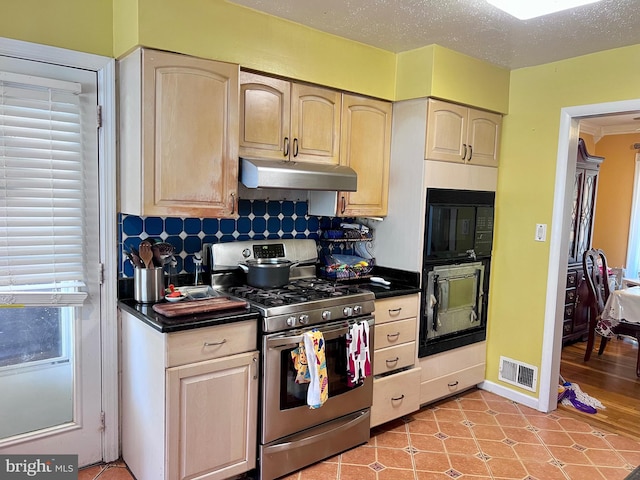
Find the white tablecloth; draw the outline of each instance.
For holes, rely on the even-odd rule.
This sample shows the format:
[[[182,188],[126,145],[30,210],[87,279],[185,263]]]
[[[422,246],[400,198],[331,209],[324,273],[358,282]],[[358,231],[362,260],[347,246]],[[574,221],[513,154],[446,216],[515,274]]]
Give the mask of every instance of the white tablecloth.
[[[640,286],[635,286],[629,288],[612,291],[605,305],[601,318],[596,327],[596,332],[603,336],[611,337],[616,335],[610,330],[622,321],[629,323],[636,323],[640,324]]]

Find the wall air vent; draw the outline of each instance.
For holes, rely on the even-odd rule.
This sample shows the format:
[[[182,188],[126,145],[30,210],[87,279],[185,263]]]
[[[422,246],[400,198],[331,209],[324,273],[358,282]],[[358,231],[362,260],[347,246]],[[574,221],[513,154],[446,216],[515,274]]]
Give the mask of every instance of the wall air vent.
[[[500,357],[499,376],[499,380],[509,383],[527,390],[536,392],[538,368],[503,356]]]

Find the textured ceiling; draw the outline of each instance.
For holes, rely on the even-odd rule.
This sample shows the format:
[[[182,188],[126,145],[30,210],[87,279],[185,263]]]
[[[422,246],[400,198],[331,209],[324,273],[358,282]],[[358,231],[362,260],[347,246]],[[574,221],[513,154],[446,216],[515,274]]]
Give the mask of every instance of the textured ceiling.
[[[603,0],[597,3],[521,22],[482,0],[234,0],[235,3],[320,30],[396,53],[432,44],[437,44],[499,66],[511,69],[541,64],[613,48],[640,43],[640,0]]]

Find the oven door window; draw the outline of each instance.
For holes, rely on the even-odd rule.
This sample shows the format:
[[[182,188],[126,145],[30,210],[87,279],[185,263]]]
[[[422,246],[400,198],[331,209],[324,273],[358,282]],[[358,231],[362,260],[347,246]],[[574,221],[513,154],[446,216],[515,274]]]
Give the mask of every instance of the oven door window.
[[[328,382],[328,389],[329,397],[336,396],[358,387],[349,387],[348,383],[346,357],[346,340],[345,336],[339,336],[338,338],[330,340],[325,340],[325,352]],[[296,383],[297,372],[292,357],[293,348],[281,350],[280,410],[284,410],[307,405],[307,399],[308,383]]]

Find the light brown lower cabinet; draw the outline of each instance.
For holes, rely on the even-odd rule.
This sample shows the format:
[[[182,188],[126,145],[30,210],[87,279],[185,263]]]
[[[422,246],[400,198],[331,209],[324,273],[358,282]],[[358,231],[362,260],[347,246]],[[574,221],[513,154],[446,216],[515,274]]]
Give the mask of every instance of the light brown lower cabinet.
[[[126,312],[121,312],[122,401],[122,456],[136,478],[172,480],[192,479],[223,480],[248,471],[255,467],[259,358],[256,348],[257,324],[252,320],[173,333],[160,333]]]
[[[414,294],[376,300],[375,348],[373,359],[374,384],[373,389],[373,402],[371,410],[371,428],[415,411],[419,409],[421,370],[416,364],[417,356],[416,341],[418,324],[417,319],[419,296]]]
[[[374,389],[373,402],[371,412],[371,428],[411,413],[419,409],[420,386],[421,368],[413,368],[388,376],[378,377],[374,379]]]
[[[419,359],[422,370],[420,393],[420,405],[426,404],[457,393],[483,382],[485,378],[486,354],[486,341],[472,344]]]

